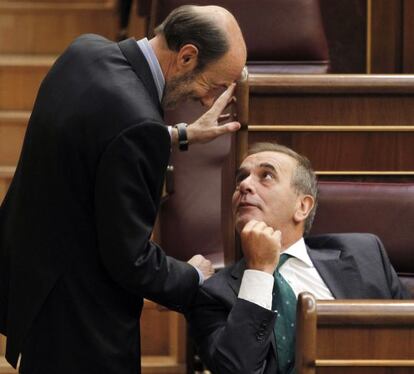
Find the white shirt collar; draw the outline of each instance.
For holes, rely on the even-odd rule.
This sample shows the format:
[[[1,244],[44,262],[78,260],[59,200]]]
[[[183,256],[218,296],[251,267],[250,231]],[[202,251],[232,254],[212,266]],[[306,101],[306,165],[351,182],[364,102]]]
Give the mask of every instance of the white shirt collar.
[[[313,268],[314,266],[308,254],[305,242],[304,241],[303,237],[289,247],[284,251],[281,253],[285,253],[303,262],[308,266]]]
[[[147,38],[144,38],[137,41],[139,47],[143,53],[147,61],[151,71],[157,90],[159,101],[161,102],[165,85],[165,79],[163,75],[162,70],[154,51],[152,47]]]

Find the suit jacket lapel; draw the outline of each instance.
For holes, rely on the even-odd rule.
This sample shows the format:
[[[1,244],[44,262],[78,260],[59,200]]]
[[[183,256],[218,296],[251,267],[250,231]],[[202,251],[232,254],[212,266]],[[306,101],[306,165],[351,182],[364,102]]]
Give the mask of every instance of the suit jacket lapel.
[[[163,116],[163,111],[159,101],[158,95],[154,80],[146,59],[134,38],[130,38],[123,41],[118,44],[123,54],[129,63],[132,67],[137,76],[143,83],[148,92],[153,100],[156,104],[161,115]]]
[[[363,298],[361,291],[362,280],[354,257],[345,254],[345,252],[340,249],[319,249],[315,250],[307,247],[309,255],[315,267],[330,290],[336,299],[352,299]]]

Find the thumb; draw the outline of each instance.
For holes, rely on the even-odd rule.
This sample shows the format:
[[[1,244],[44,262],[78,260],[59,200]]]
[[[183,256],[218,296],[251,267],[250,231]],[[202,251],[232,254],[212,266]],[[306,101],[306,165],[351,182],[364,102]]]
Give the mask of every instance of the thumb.
[[[231,123],[227,123],[218,127],[219,130],[221,135],[224,134],[238,131],[241,128],[241,124],[238,122],[229,122]]]

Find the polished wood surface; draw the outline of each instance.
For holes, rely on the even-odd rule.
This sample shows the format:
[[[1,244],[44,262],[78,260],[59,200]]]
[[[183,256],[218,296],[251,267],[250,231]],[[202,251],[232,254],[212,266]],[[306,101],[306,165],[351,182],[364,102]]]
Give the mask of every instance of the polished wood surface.
[[[401,174],[410,175],[414,174],[414,96],[414,75],[260,75],[250,74],[249,79],[250,98],[249,119],[249,143],[260,141],[276,141],[286,145],[309,157],[315,169],[320,172],[344,173],[359,172],[369,174],[376,173]]]
[[[10,55],[0,55],[0,110],[31,110],[39,87],[41,82],[55,60],[55,56],[32,56]]]
[[[278,94],[276,93],[291,94],[297,94],[301,93],[308,94],[317,93],[324,94],[367,94],[371,93],[376,94],[414,94],[414,75],[392,75],[378,74],[374,75],[358,74],[351,74],[347,75],[343,74],[307,75],[287,75],[265,74],[249,74],[249,80],[250,92],[259,94],[262,93]]]
[[[0,165],[16,165],[20,154],[20,152],[30,113],[29,112],[11,111],[0,111]]]
[[[116,8],[115,1],[110,3],[98,2],[30,2],[0,2],[0,53],[7,54],[60,54],[74,38],[84,33],[92,32],[100,34],[113,40],[115,36],[116,24]]]
[[[414,170],[414,132],[410,133],[352,133],[320,132],[278,132],[276,128],[273,132],[249,132],[249,142],[265,141],[278,142],[294,149],[310,157],[315,170],[325,172],[329,171],[344,172],[358,171],[395,172],[404,172],[409,176]]]
[[[297,318],[297,374],[333,373],[371,374],[412,373],[414,369],[413,353],[414,349],[414,301],[368,300],[337,300],[329,301],[317,300],[309,293],[304,293],[299,296]]]
[[[0,374],[14,374],[18,372],[12,368],[5,359],[4,357],[6,345],[6,338],[2,335],[0,333]]]
[[[10,184],[12,178],[14,174],[14,167],[10,167],[2,166],[0,164],[0,205],[3,200],[6,194]]]

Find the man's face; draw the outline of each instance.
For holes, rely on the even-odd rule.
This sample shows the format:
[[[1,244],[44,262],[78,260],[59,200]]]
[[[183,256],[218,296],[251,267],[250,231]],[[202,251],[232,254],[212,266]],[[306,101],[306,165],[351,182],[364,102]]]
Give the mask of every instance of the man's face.
[[[216,62],[211,63],[205,67],[205,69],[197,73],[193,71],[177,76],[171,77],[166,83],[162,104],[164,109],[173,109],[186,100],[191,100],[198,101],[205,107],[210,108],[214,102],[233,82],[239,78],[244,64],[244,59],[236,63],[230,60],[230,56],[226,55]]]
[[[249,155],[242,163],[236,177],[236,187],[232,201],[233,212],[235,220],[236,229],[240,233],[246,223],[253,219],[265,222],[269,227],[283,231],[294,223],[294,215],[299,203],[299,196],[291,185],[292,176],[296,169],[297,161],[291,157],[282,153],[267,151]]]

